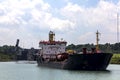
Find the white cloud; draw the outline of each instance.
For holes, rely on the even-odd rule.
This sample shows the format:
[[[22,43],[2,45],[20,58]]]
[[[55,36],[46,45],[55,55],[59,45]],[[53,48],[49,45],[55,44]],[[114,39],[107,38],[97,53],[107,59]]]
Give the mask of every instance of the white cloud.
[[[68,19],[74,22],[76,22],[77,25],[83,25],[79,27],[82,27],[84,26],[89,27],[87,26],[92,27],[97,27],[102,25],[104,27],[110,30],[112,30],[109,28],[113,28],[116,23],[115,22],[116,16],[115,16],[117,13],[117,7],[119,6],[114,5],[116,4],[111,3],[101,0],[97,6],[96,7],[92,7],[88,8],[82,7],[76,4],[74,4],[68,3],[68,5],[61,9],[61,14]]]
[[[89,39],[89,36],[95,35],[93,33],[94,30],[94,33],[99,26],[100,26],[99,30],[100,29],[106,32],[105,34],[107,34],[111,32],[115,34],[116,28],[115,29],[116,23],[116,14],[118,10],[119,12],[120,6],[120,0],[119,3],[117,5],[113,3],[112,3],[102,0],[95,6],[97,7],[83,7],[77,4],[73,4],[70,0],[65,0],[67,4],[68,5],[64,6],[60,9],[54,8],[49,4],[45,2],[43,1],[45,0],[5,0],[1,2],[0,3],[0,35],[1,33],[0,39],[2,42],[0,45],[2,45],[6,43],[9,44],[14,44],[12,43],[16,40],[14,39],[20,38],[26,47],[30,47],[32,46],[31,44],[38,46],[38,42],[40,39],[38,33],[39,34],[40,34],[42,38],[41,39],[45,39],[45,34],[47,37],[46,31],[51,30],[63,32],[65,35],[63,35],[69,42],[74,43],[78,43],[79,41],[82,43],[94,42],[91,40],[93,39]],[[84,33],[79,33],[76,31],[80,30]],[[74,39],[70,39],[69,35],[74,37]],[[110,37],[112,36],[108,35],[106,35]],[[104,36],[103,38],[107,40]],[[66,37],[66,35],[67,35],[69,38]],[[84,34],[85,32],[85,35],[81,35]],[[54,14],[59,14],[57,15]],[[56,11],[57,9],[57,13]],[[72,31],[72,35],[71,33]],[[35,41],[35,45],[34,43]]]
[[[22,21],[24,24],[24,18],[23,20],[21,16],[25,15],[26,13],[27,12],[32,13],[30,12],[37,14],[38,17],[40,16],[38,14],[41,14],[41,12],[47,12],[47,10],[49,10],[50,5],[46,3],[45,3],[41,0],[7,0],[2,2],[1,1],[0,6],[2,10],[2,14],[4,14],[0,16],[2,19],[0,21],[2,24],[3,22],[6,23],[6,22],[10,24],[12,23],[15,24],[19,24],[20,22],[20,25]],[[34,16],[33,19],[35,18],[36,19]]]
[[[61,20],[58,18],[51,18],[51,20],[47,21],[46,24],[48,22],[48,26],[49,24],[50,28],[55,30],[56,29],[63,31],[72,29],[73,28],[75,24],[68,20]]]
[[[83,7],[77,4],[68,3],[65,7],[62,8],[60,13],[66,18],[64,19],[68,19],[73,22],[76,23],[76,29],[83,29],[81,30],[85,32],[85,35],[80,35],[79,41],[82,43],[86,43],[91,41],[92,43],[92,38],[91,40],[89,36],[93,36],[96,34],[92,34],[88,33],[90,32],[94,32],[95,33],[95,29],[97,30],[98,28],[101,32],[103,32],[101,31],[106,32],[102,35],[107,37],[103,37],[104,39],[100,42],[105,42],[110,41],[108,42],[113,42],[117,39],[112,39],[112,37],[115,37],[116,29],[116,20],[117,16],[116,18],[117,13],[119,10],[120,5],[118,5],[120,2],[119,0],[119,3],[117,5],[113,3],[102,0],[100,0],[100,1],[96,7],[88,7],[90,8]],[[87,31],[90,31],[88,32],[86,32],[86,31],[87,28]],[[112,32],[114,35],[111,35]],[[93,39],[94,42],[95,39]],[[92,37],[94,38],[96,37]],[[107,35],[108,34],[110,35]]]
[[[94,37],[95,39],[95,33],[93,32],[89,32],[85,33],[85,34],[80,36],[79,38],[79,42],[83,44],[90,43],[96,43],[93,41],[95,41]]]

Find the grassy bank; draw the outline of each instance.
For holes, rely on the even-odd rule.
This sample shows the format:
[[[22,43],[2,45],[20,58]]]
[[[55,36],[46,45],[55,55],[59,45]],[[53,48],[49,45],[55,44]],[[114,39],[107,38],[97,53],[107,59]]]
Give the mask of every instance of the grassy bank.
[[[120,54],[113,54],[113,56],[110,63],[113,64],[120,64]]]
[[[11,55],[1,54],[0,52],[0,61],[12,61],[13,60],[13,56]]]

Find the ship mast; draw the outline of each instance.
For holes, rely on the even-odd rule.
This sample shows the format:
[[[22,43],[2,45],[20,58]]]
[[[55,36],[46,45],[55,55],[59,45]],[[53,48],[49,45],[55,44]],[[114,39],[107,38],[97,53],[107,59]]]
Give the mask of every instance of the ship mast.
[[[51,31],[49,33],[49,39],[50,43],[54,41],[55,41],[55,33]]]
[[[100,34],[97,29],[96,36],[96,51],[99,51],[99,34]]]

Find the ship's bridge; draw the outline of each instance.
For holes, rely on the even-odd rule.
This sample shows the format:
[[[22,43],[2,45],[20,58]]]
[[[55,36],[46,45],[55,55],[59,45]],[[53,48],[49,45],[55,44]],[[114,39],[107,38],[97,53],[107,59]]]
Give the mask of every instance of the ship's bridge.
[[[51,30],[49,33],[49,41],[40,41],[39,43],[39,47],[41,47],[41,52],[39,53],[46,54],[55,54],[64,53],[65,51],[66,46],[67,42],[65,41],[55,41],[55,32],[54,34]]]

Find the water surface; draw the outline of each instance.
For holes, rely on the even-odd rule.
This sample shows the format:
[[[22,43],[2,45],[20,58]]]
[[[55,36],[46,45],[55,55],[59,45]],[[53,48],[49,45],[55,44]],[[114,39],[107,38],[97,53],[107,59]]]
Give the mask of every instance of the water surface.
[[[18,63],[14,62],[0,62],[0,80],[120,80],[120,65],[109,65],[107,69],[109,71],[71,71],[67,70],[55,69],[40,67],[37,66],[37,64],[31,64],[23,62]]]

